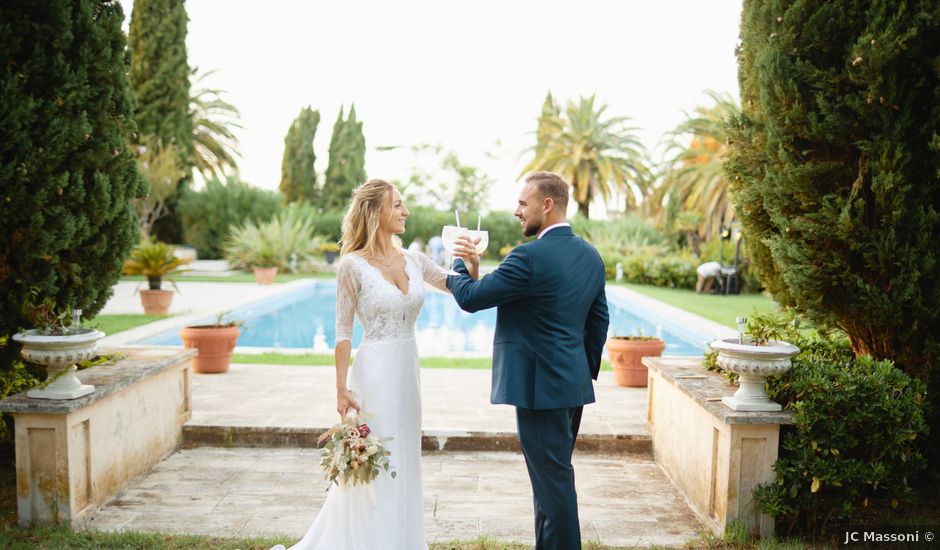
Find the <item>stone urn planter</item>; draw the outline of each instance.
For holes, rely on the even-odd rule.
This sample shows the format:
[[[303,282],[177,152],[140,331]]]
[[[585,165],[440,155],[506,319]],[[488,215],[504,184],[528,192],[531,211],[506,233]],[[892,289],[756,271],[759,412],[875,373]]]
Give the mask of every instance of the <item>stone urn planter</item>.
[[[76,376],[77,368],[76,363],[92,359],[96,354],[98,341],[106,335],[102,332],[94,329],[86,328],[67,335],[44,335],[35,329],[15,334],[12,339],[22,345],[21,354],[24,359],[32,363],[44,365],[47,370],[47,378],[40,387],[32,389],[27,392],[28,397],[47,399],[73,399],[92,393],[95,389],[93,385],[82,384]]]
[[[255,277],[257,283],[263,285],[269,285],[274,283],[278,272],[278,267],[259,267],[255,266],[253,270]]]
[[[606,344],[609,359],[611,363],[616,383],[621,386],[632,387],[646,387],[648,379],[647,367],[641,363],[642,357],[653,356],[660,356],[665,349],[665,343],[661,338],[638,336],[615,336],[608,338]]]
[[[142,305],[145,314],[157,314],[166,315],[172,302],[174,292],[169,290],[164,290],[139,290]]]
[[[770,400],[765,390],[766,377],[784,373],[791,368],[791,358],[801,351],[798,347],[786,342],[772,340],[763,345],[757,345],[750,341],[743,343],[741,338],[733,337],[713,341],[710,346],[718,352],[717,362],[722,368],[739,375],[739,388],[733,396],[722,397],[722,403],[736,411],[761,411],[772,412],[782,410],[782,406]]]
[[[199,352],[192,360],[193,373],[227,373],[240,331],[239,327],[235,324],[226,325],[206,325],[185,327],[179,332],[185,348],[196,348]]]

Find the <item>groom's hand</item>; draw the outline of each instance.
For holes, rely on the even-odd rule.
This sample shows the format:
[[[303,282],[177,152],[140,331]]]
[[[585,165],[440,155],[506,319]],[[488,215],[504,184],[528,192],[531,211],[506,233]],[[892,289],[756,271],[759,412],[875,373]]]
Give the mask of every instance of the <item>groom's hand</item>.
[[[476,250],[476,245],[482,240],[479,238],[472,239],[468,236],[464,235],[457,238],[454,245],[453,255],[462,259],[467,267],[470,275],[475,280],[479,278],[479,269],[480,257]]]

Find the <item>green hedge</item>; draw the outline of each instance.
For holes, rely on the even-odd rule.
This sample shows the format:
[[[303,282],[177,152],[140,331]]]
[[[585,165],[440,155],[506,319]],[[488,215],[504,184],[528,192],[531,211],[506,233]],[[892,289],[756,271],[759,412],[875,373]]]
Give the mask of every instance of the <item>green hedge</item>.
[[[616,265],[619,261],[623,267],[624,280],[631,283],[644,284],[674,288],[694,288],[696,281],[696,268],[701,261],[688,251],[670,252],[664,246],[650,246],[635,251],[627,255],[622,255],[615,252],[601,251],[602,257],[605,264],[605,273],[608,279],[614,279],[616,275]]]
[[[15,359],[7,370],[0,370],[0,400],[12,395],[25,391],[38,385],[40,381],[38,374],[32,371],[21,361]],[[12,414],[2,414],[2,423],[0,423],[0,465],[14,464],[14,423]],[[0,348],[5,348],[9,343],[8,336],[0,336]]]
[[[927,465],[916,443],[927,434],[923,407],[927,386],[895,367],[891,361],[878,361],[866,356],[844,360],[835,360],[811,353],[802,355],[790,372],[768,384],[768,391],[772,398],[787,405],[796,415],[796,425],[784,427],[779,458],[774,467],[777,477],[774,483],[759,487],[755,495],[763,510],[776,516],[788,533],[830,534],[857,524],[861,518],[881,510],[887,512],[911,501],[913,478]]]
[[[927,465],[917,444],[927,433],[925,417],[926,386],[894,366],[891,361],[878,361],[867,356],[855,357],[844,334],[831,335],[801,331],[790,318],[753,316],[748,331],[791,342],[801,348],[788,372],[767,382],[768,395],[795,413],[795,425],[782,427],[779,457],[774,466],[776,481],[757,487],[754,495],[763,511],[775,516],[778,528],[789,534],[831,535],[847,528],[858,529],[867,521],[890,521],[913,500],[912,485]],[[713,353],[704,362],[714,364]]]
[[[230,226],[239,225],[247,221],[268,221],[283,208],[284,199],[282,194],[258,188],[230,177],[224,184],[216,180],[209,181],[201,191],[188,190],[182,195],[179,205],[186,242],[196,248],[200,259],[216,259],[222,257],[223,244],[228,236]]]

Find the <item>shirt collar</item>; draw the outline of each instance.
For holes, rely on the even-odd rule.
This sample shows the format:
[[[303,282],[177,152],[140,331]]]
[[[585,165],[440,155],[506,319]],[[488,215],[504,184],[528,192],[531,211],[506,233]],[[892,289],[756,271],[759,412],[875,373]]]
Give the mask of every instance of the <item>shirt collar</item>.
[[[566,222],[562,222],[560,223],[554,224],[542,230],[539,234],[537,239],[541,239],[546,233],[555,228],[567,226],[570,227],[570,223]]]

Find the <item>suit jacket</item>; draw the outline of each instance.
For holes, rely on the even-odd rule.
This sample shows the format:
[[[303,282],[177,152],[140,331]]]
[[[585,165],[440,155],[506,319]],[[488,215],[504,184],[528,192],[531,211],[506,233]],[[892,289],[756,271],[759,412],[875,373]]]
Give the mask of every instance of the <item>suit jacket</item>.
[[[447,285],[461,308],[469,312],[497,307],[497,319],[494,338],[491,402],[537,410],[576,407],[595,401],[592,379],[597,379],[609,321],[605,292],[605,274],[603,262],[593,246],[575,235],[570,227],[563,226],[550,230],[539,239],[517,246],[494,271],[477,281],[470,278],[463,261],[456,261],[454,269],[461,274],[448,276]]]

